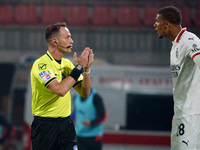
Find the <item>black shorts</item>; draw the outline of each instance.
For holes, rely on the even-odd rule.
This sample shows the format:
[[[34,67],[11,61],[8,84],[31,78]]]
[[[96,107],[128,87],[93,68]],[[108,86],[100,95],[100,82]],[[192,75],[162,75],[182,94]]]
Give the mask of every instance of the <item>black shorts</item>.
[[[32,150],[77,150],[77,139],[74,125],[72,120],[70,117],[62,118],[48,118],[38,117],[34,117],[34,120],[31,126],[31,134],[32,146]]]

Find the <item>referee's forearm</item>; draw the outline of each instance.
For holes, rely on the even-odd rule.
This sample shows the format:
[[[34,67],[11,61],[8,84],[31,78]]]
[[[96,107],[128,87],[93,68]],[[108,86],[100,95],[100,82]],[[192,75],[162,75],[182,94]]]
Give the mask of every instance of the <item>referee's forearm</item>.
[[[89,73],[88,75],[84,75],[83,78],[82,86],[81,87],[82,95],[81,96],[85,98],[89,97],[90,93],[91,85],[91,81]]]

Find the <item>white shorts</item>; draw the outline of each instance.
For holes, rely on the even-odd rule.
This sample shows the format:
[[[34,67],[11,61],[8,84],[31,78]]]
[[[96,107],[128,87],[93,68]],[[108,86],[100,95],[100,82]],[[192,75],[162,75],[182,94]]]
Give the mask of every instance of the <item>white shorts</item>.
[[[174,119],[172,124],[171,139],[171,150],[200,150],[200,115],[193,115],[191,116],[190,116],[182,118]]]

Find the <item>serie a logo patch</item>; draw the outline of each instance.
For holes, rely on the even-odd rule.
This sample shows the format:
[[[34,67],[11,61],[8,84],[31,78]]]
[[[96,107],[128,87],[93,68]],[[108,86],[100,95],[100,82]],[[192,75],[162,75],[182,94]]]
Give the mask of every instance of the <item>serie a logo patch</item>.
[[[53,77],[52,73],[49,71],[43,71],[39,73],[40,78],[45,82],[49,80],[49,79]]]

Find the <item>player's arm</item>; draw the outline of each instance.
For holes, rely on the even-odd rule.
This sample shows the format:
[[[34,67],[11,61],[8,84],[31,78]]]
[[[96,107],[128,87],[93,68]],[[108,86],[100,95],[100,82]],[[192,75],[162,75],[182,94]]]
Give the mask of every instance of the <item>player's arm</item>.
[[[99,96],[101,95],[95,94],[94,99],[94,105],[96,109],[96,118],[93,120],[91,120],[91,125],[98,125],[104,121],[106,120],[106,114],[105,109],[102,98]]]
[[[97,94],[95,94],[94,97],[94,105],[96,109],[96,116],[94,120],[84,120],[83,123],[85,126],[91,126],[89,125],[96,126],[98,125],[107,119],[107,117],[103,103],[103,101],[101,97]]]
[[[197,55],[193,58],[193,59],[195,63],[199,68],[200,70],[200,54],[199,54]]]
[[[188,53],[189,51],[189,56],[192,58],[196,65],[200,68],[200,40],[199,42],[195,42],[193,41],[189,44],[185,46],[189,49]]]
[[[182,48],[183,46],[186,50],[186,54],[185,55],[186,57],[190,57],[199,68],[200,68],[200,40],[198,38],[194,37],[191,37],[187,39],[188,41],[183,43]]]

